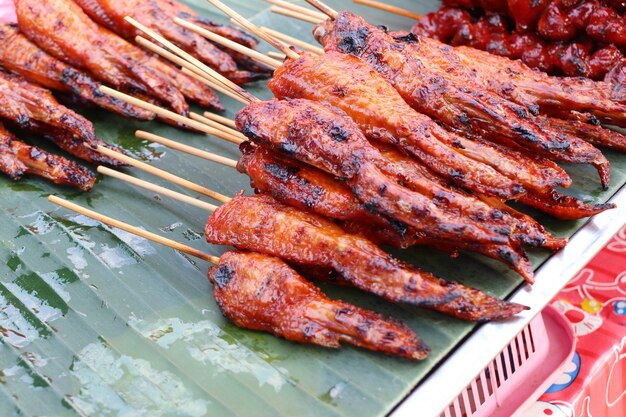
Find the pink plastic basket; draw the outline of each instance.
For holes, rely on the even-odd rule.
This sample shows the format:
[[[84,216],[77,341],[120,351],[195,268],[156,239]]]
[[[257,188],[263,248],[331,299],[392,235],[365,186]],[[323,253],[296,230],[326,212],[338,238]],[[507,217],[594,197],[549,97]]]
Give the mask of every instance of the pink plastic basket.
[[[449,406],[440,417],[514,417],[520,414],[532,403],[536,401],[558,375],[565,364],[569,362],[574,352],[576,338],[570,324],[554,307],[548,306],[523,329],[500,353]]]

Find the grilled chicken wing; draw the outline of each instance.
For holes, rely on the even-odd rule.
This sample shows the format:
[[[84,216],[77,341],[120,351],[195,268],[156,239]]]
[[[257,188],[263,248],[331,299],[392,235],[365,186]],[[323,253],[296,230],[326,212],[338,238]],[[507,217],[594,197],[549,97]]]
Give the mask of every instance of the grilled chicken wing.
[[[111,84],[117,88],[130,91],[136,90],[152,96],[166,103],[179,113],[186,114],[188,109],[182,90],[192,99],[207,107],[222,108],[216,95],[209,88],[185,75],[172,66],[157,59],[93,22],[72,0],[46,0],[42,1],[18,0],[16,6],[20,30],[32,41],[52,55],[75,67],[87,70],[100,80]],[[63,26],[54,23],[63,21]]]
[[[0,71],[0,97],[2,101],[0,108],[0,119],[19,128],[31,131],[44,136],[52,140],[60,147],[73,155],[90,162],[119,166],[119,161],[107,157],[83,145],[84,142],[94,147],[101,145],[122,152],[121,150],[97,138],[92,124],[86,119],[69,109],[59,104],[49,91],[17,76]]]
[[[430,350],[407,325],[345,302],[330,299],[281,260],[277,258],[250,252],[228,251],[221,256],[218,264],[209,270],[208,278],[214,285],[214,296],[223,314],[238,327],[266,332],[292,341],[339,349],[344,342],[377,352],[413,359],[424,359]]]
[[[609,162],[596,148],[575,136],[554,130],[548,125],[540,126],[527,109],[480,88],[469,80],[461,79],[431,63],[437,58],[422,52],[421,44],[416,36],[413,43],[405,39],[399,42],[384,30],[370,25],[363,18],[343,10],[335,19],[325,21],[314,30],[314,34],[325,49],[358,56],[384,77],[414,109],[438,120],[455,129],[499,142],[506,138],[523,148],[528,149],[555,160],[577,163],[590,163],[597,167],[605,187],[608,186]],[[466,142],[462,146],[474,145],[476,154],[483,154],[479,146]]]
[[[123,19],[127,16],[131,16],[159,33],[167,39],[221,73],[230,78],[241,81],[244,77],[253,78],[253,74],[238,71],[235,62],[231,56],[201,36],[177,24],[172,19],[180,13],[172,14],[170,9],[175,8],[175,4],[166,9],[162,8],[158,1],[152,0],[148,1],[130,0],[75,0],[88,15],[96,22],[132,42],[136,36],[144,34]]]
[[[525,193],[522,183],[503,176],[490,166],[474,160],[459,152],[460,137],[444,130],[429,118],[414,111],[390,85],[364,62],[356,57],[330,51],[322,56],[304,53],[297,59],[288,61],[276,71],[269,85],[276,98],[303,98],[324,101],[346,112],[368,137],[397,145],[437,173],[473,191],[505,198],[510,198]]]
[[[86,101],[125,117],[142,120],[153,120],[155,114],[124,102],[107,95],[102,94],[99,90],[100,84],[85,73],[76,69],[49,55],[31,42],[13,26],[0,24],[0,63],[5,69],[21,75],[28,80],[55,91],[73,94]]]
[[[464,46],[451,47],[430,38],[420,37],[421,48],[428,48],[445,62],[447,68],[472,79],[481,87],[525,107],[535,114],[539,112],[559,118],[588,121],[594,123],[603,122],[626,127],[626,104],[614,90],[611,84],[582,78],[562,77],[552,77],[542,72],[531,69],[523,63]]]
[[[229,245],[275,256],[300,264],[334,268],[352,285],[395,302],[405,302],[437,310],[467,320],[489,320],[509,317],[523,310],[523,306],[503,301],[457,283],[447,282],[394,259],[367,240],[358,236],[345,233],[340,227],[320,216],[295,209],[281,204],[266,194],[250,197],[239,196],[217,209],[207,222],[205,229],[206,238],[210,243]]]
[[[509,240],[504,236],[508,231],[494,231],[464,216],[447,212],[440,207],[428,196],[401,186],[386,176],[378,166],[385,166],[386,162],[380,153],[369,144],[359,129],[345,113],[320,103],[301,99],[289,100],[274,100],[249,104],[236,115],[237,128],[255,142],[267,146],[346,180],[357,196],[369,209],[400,221],[436,238],[466,240],[480,242],[505,243]],[[490,220],[489,213],[485,213],[485,219]]]
[[[518,198],[523,201],[527,190],[518,182],[501,174],[491,167],[457,153],[454,144],[459,145],[454,139],[451,148],[436,139],[440,136],[458,137],[444,130],[429,119],[410,108],[392,87],[365,63],[356,57],[329,51],[321,57],[303,52],[298,59],[288,61],[276,71],[269,85],[275,96],[279,98],[303,98],[324,101],[346,112],[370,139],[395,145],[433,171],[456,184],[479,194],[507,199],[515,199],[510,194],[519,194]],[[564,199],[545,199],[546,195],[555,195],[556,191],[549,188],[539,189],[533,188],[533,206],[552,214],[560,208],[547,205],[566,204],[570,215],[576,214],[581,218],[606,209],[605,205],[587,205],[571,197]],[[509,167],[513,172],[527,168],[512,160]]]
[[[65,158],[51,154],[41,149],[26,144],[17,139],[0,124],[0,171],[17,181],[25,174],[32,174],[49,180],[54,183],[77,187],[84,191],[90,190],[93,186],[96,179],[94,174],[87,169]]]
[[[504,263],[524,277],[529,282],[533,282],[533,267],[522,249],[516,245],[474,244],[456,240],[452,241],[430,238],[403,223],[391,220],[368,211],[345,184],[337,181],[333,176],[315,168],[279,156],[263,148],[243,144],[243,154],[237,165],[238,171],[247,173],[251,179],[251,186],[259,191],[270,194],[279,202],[337,220],[339,225],[350,233],[361,235],[378,244],[387,244],[395,247],[404,248],[415,245],[425,245],[453,254],[459,249],[480,253]],[[515,229],[529,233],[522,238],[525,242],[555,250],[562,248],[567,240],[554,238],[532,219],[527,216],[531,227],[520,220]]]

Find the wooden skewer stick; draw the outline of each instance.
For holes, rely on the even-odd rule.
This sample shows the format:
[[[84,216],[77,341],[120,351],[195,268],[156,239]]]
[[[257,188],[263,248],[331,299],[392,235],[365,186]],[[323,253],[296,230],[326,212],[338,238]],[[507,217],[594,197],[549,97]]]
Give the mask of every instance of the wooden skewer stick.
[[[336,18],[338,14],[338,12],[328,6],[319,0],[306,0],[307,2],[308,3],[319,10],[324,14],[332,19]]]
[[[246,98],[241,96],[236,92],[208,75],[201,69],[189,62],[148,40],[138,35],[135,40],[138,44],[168,60],[182,68],[181,71],[203,83],[208,85],[216,90],[221,92],[239,101],[247,103],[250,101]],[[211,83],[209,84],[206,80],[207,80]]]
[[[194,248],[142,229],[96,212],[53,195],[49,195],[48,200],[52,203],[58,205],[72,211],[86,216],[109,226],[117,228],[146,239],[198,258],[214,264],[219,263],[219,258],[205,253]]]
[[[190,190],[209,197],[224,203],[230,201],[230,197],[221,194],[195,183],[148,164],[99,145],[96,149],[99,152],[112,158],[116,159],[129,165],[174,183]]]
[[[324,53],[323,49],[317,46],[308,43],[275,30],[267,27],[261,27],[262,30],[274,37],[293,45],[304,49],[309,51],[320,55]]]
[[[235,121],[226,117],[212,113],[207,111],[208,112],[204,112],[204,116],[208,118],[209,119],[216,121],[222,124],[234,128],[232,129],[237,129]]]
[[[314,24],[318,24],[324,21],[324,19],[320,19],[315,17],[288,9],[276,6],[272,6],[270,9],[271,12],[298,19],[304,21]]]
[[[228,87],[209,76],[201,69],[187,61],[146,39],[138,35],[135,39],[137,43],[168,60],[182,67],[181,71],[195,79],[232,98],[243,103],[249,103],[249,100],[245,97],[241,96],[238,92],[232,90]]]
[[[230,127],[230,124],[221,122],[214,119],[214,115],[212,113],[206,112],[202,116],[194,112],[191,112],[190,115],[194,120],[200,121],[219,130],[221,130],[234,136],[242,139],[246,140],[245,136],[237,129],[235,124],[233,120],[223,117],[223,119],[233,124],[233,127]],[[213,117],[206,117],[206,113],[212,116]]]
[[[377,1],[371,0],[351,0],[356,4],[358,4],[374,8],[409,18],[411,19],[418,20],[422,18],[422,15],[418,14],[402,8]]]
[[[244,53],[243,49],[247,55],[270,68],[274,69],[280,66],[282,63],[271,58],[258,51],[245,47],[245,46],[203,28],[185,20],[175,17],[174,22],[212,41],[212,42],[221,44],[234,51]]]
[[[199,200],[158,185],[151,183],[103,166],[98,166],[96,170],[100,173],[148,190],[194,206],[211,212],[216,210],[217,206]]]
[[[247,140],[245,136],[239,132],[235,130],[216,122],[198,114],[193,112],[188,116],[192,119],[205,124],[214,128],[223,131],[224,135],[232,139],[232,142],[235,143],[239,140],[239,144]]]
[[[237,93],[251,101],[261,101],[244,89],[234,83],[194,57],[160,35],[134,19],[128,16],[125,16],[124,20],[149,36],[169,49],[177,55],[191,63],[203,71],[209,76],[215,79]]]
[[[206,151],[200,150],[194,147],[160,136],[144,131],[138,130],[134,134],[139,138],[161,144],[169,148],[177,150],[210,161],[215,162],[234,168],[236,168],[238,162],[235,160],[211,153]]]
[[[235,11],[218,0],[206,0],[228,16],[234,19],[247,30],[261,38],[292,59],[296,59],[300,56],[296,52],[290,49],[287,45],[267,34]]]
[[[264,0],[267,2],[274,5],[290,10],[301,13],[306,14],[318,19],[325,20],[327,16],[317,11],[282,0]]]
[[[192,71],[187,68],[182,68],[180,71],[191,77],[230,97],[244,104],[250,104],[250,99],[243,97],[229,89],[218,83],[216,79],[209,78],[204,74],[198,74]]]
[[[270,58],[262,54],[257,51],[247,47],[240,44],[235,43],[237,47],[236,51],[253,59],[273,69],[276,69],[282,65],[282,62]],[[220,36],[212,37],[212,41],[216,44],[224,46],[227,48],[231,48],[232,41],[229,40]],[[259,55],[265,56],[266,60],[262,62],[257,59]]]
[[[267,55],[271,57],[279,60],[283,60],[286,59],[286,56],[280,52],[270,51],[266,53],[268,54]]]
[[[175,121],[208,134],[219,137],[236,144],[240,144],[240,140],[225,135],[222,131],[211,127],[205,124],[180,115],[176,113],[120,92],[105,86],[102,86],[98,89],[103,93],[141,108],[152,111],[158,115]]]

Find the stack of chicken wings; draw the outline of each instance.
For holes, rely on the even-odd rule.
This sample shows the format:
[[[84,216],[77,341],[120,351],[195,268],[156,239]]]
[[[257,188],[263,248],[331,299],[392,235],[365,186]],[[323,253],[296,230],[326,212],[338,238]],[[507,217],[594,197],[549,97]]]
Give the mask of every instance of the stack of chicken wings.
[[[181,4],[169,1],[93,1],[53,0],[47,1],[19,0],[15,2],[18,25],[0,23],[0,97],[4,104],[0,111],[0,120],[17,133],[28,133],[44,137],[71,155],[92,163],[118,165],[116,161],[103,156],[93,149],[99,145],[119,150],[98,139],[90,122],[57,101],[57,97],[102,108],[127,118],[139,120],[153,120],[156,114],[104,95],[99,89],[104,84],[184,115],[189,113],[189,100],[209,109],[224,110],[217,96],[207,85],[186,75],[176,67],[134,44],[135,31],[122,19],[127,15],[134,16],[233,81],[241,83],[267,78],[268,69],[242,59],[235,53],[229,54],[203,38],[175,24],[171,18],[176,15],[195,19],[201,25],[249,47],[256,47],[256,39],[234,28],[203,19]],[[42,150],[24,145],[18,153],[16,146],[19,140],[3,128],[3,140],[8,144],[2,148],[2,172],[13,178],[29,173],[47,178],[54,182],[75,186],[85,190],[91,188],[95,177],[90,171],[60,156],[49,155]],[[33,158],[27,156],[23,149],[33,149],[47,158],[36,158],[38,169],[33,166]],[[77,175],[67,176],[68,171],[75,171]]]

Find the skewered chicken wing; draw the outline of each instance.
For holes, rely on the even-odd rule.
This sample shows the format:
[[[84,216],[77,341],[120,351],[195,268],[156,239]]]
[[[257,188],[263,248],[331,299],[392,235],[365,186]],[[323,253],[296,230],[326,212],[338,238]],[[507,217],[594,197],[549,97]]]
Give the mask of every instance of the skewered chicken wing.
[[[508,239],[502,236],[511,231],[503,225],[496,231],[491,230],[465,216],[445,211],[431,200],[432,196],[419,193],[399,185],[385,175],[379,167],[387,163],[379,152],[369,144],[356,125],[343,112],[310,100],[295,99],[291,100],[274,100],[250,104],[236,115],[237,128],[255,142],[269,147],[321,169],[347,181],[359,200],[372,211],[380,213],[409,225],[435,238],[467,240],[479,242],[505,243]],[[485,221],[490,221],[493,215],[488,209],[482,214]]]
[[[102,81],[124,90],[137,90],[155,97],[170,105],[177,112],[183,114],[188,113],[188,107],[181,92],[172,86],[163,76],[136,59],[141,50],[128,44],[128,50],[137,49],[134,54],[128,55],[126,51],[118,50],[119,44],[125,42],[115,34],[97,25],[72,0],[15,0],[19,28],[29,39],[50,54],[77,68],[85,69]]]
[[[251,81],[255,78],[254,74],[238,70],[232,57],[201,36],[175,23],[172,19],[180,13],[172,14],[160,7],[157,1],[122,0],[75,0],[88,15],[96,22],[126,39],[132,42],[136,36],[144,34],[123,19],[127,16],[132,16],[184,50],[234,81],[242,82]]]
[[[221,256],[218,264],[209,270],[208,278],[214,285],[214,296],[223,314],[236,325],[243,328],[263,331],[292,341],[339,349],[342,343],[349,343],[370,350],[412,359],[423,359],[428,355],[429,349],[408,326],[395,320],[387,319],[378,314],[342,301],[332,300],[279,259],[255,253],[238,251],[228,251]]]
[[[41,149],[26,144],[20,141],[4,128],[0,122],[0,170],[14,180],[19,180],[23,175],[30,174],[42,177],[55,183],[77,187],[86,192],[93,187],[96,179],[94,174],[87,169],[65,158],[51,154]]]
[[[6,69],[22,76],[29,80],[52,90],[76,95],[81,99],[118,114],[126,117],[143,120],[151,120],[155,117],[154,113],[150,112],[103,94],[99,90],[100,84],[85,73],[76,69],[49,55],[32,43],[13,26],[0,24],[0,64]]]
[[[0,71],[0,97],[3,103],[0,107],[0,119],[19,128],[31,131],[51,139],[60,147],[75,156],[90,162],[106,164],[116,166],[120,165],[119,161],[108,157],[82,144],[86,143],[94,147],[101,145],[122,152],[119,148],[112,146],[97,138],[92,124],[86,119],[69,109],[59,104],[49,91],[17,76]]]
[[[343,10],[335,19],[329,19],[316,27],[314,34],[325,49],[355,55],[362,59],[387,80],[413,108],[444,123],[452,128],[499,142],[506,138],[505,144],[514,143],[523,149],[528,149],[555,160],[577,163],[591,163],[599,170],[604,187],[608,186],[610,172],[608,160],[596,148],[580,139],[561,131],[553,130],[549,124],[540,125],[534,120],[534,116],[524,108],[492,93],[483,91],[469,80],[459,79],[430,62],[438,58],[422,52],[421,42],[399,42],[383,30],[370,25],[363,18]]]
[[[571,197],[564,199],[549,199],[545,196],[558,194],[554,189],[533,187],[527,191],[519,182],[505,176],[488,166],[459,154],[456,149],[462,144],[464,139],[444,130],[429,119],[410,108],[392,87],[359,58],[330,51],[321,56],[303,52],[298,59],[289,60],[276,71],[269,85],[276,98],[302,98],[323,101],[344,111],[353,119],[368,138],[396,145],[433,171],[456,184],[479,194],[507,199],[523,198],[528,191],[536,195],[533,206],[554,214],[554,204],[566,204],[570,215],[576,214],[581,218],[611,208],[606,205],[587,205]],[[514,159],[504,157],[493,163],[499,165],[508,160],[508,168],[512,174],[529,169]],[[444,138],[445,143],[440,142],[437,138]],[[529,173],[525,178],[533,178]],[[473,155],[480,158],[486,155]]]
[[[229,245],[275,256],[299,264],[333,268],[353,286],[380,296],[390,301],[408,303],[434,309],[467,320],[491,320],[509,317],[523,310],[524,306],[503,301],[457,283],[444,281],[428,273],[395,260],[366,239],[348,234],[332,222],[320,216],[282,205],[266,194],[250,197],[239,196],[217,209],[207,222],[205,229],[206,238],[211,243]]]
[[[315,168],[278,156],[261,147],[247,145],[242,148],[243,154],[237,166],[239,171],[247,173],[251,179],[251,186],[259,191],[270,194],[279,202],[337,220],[339,225],[350,233],[361,235],[378,244],[387,244],[395,247],[404,248],[415,245],[425,245],[453,254],[459,249],[480,253],[504,263],[528,280],[532,282],[533,268],[521,248],[508,245],[486,244],[474,244],[458,240],[451,241],[431,238],[404,224],[370,212],[357,199],[347,186],[335,180],[333,176]],[[516,238],[535,246],[541,246],[555,250],[561,249],[568,240],[554,238],[531,218],[515,211],[521,217],[516,225]],[[515,212],[505,206],[502,213]]]

